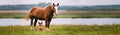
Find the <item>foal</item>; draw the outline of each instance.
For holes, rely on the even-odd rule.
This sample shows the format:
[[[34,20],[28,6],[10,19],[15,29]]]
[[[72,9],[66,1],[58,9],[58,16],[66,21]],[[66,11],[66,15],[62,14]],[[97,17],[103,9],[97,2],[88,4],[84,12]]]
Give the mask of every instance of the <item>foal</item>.
[[[43,31],[44,30],[48,30],[49,32],[49,29],[47,29],[42,26],[43,22],[38,22],[39,26],[39,30]]]
[[[38,22],[39,26],[39,30],[42,30],[43,31],[42,23],[44,22],[39,23],[41,22]]]

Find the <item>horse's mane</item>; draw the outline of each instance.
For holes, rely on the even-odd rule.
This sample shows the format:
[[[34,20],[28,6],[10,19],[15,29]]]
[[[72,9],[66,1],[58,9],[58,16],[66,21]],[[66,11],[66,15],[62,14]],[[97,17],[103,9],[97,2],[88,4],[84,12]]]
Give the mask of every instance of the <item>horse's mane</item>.
[[[46,6],[43,8],[52,7],[52,5],[50,4]]]
[[[50,5],[45,7],[43,8],[46,8],[53,7]]]

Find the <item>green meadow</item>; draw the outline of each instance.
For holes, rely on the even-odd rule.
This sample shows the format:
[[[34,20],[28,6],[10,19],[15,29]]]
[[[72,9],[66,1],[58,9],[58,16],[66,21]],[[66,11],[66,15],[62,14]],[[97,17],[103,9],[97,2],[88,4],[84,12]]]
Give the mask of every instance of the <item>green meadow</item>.
[[[105,14],[59,14],[58,16],[54,16],[54,18],[120,18],[120,15],[116,14],[109,14],[111,15]],[[27,14],[0,14],[0,18],[23,18],[27,17]]]
[[[111,11],[59,11],[59,12],[58,16],[54,16],[54,18],[120,18],[120,10],[114,10],[116,11],[112,10],[114,11],[109,10]],[[0,11],[0,18],[22,18],[27,17],[28,13],[28,11],[21,10],[23,11],[19,10],[14,10],[16,11],[12,10],[10,12],[8,11]],[[27,13],[26,14],[26,12],[27,12]]]
[[[29,28],[31,27],[27,26],[0,26],[0,35],[120,35],[120,25],[118,24],[115,24],[111,25],[51,25],[50,27],[50,31],[41,31],[37,29],[36,31],[30,30]]]

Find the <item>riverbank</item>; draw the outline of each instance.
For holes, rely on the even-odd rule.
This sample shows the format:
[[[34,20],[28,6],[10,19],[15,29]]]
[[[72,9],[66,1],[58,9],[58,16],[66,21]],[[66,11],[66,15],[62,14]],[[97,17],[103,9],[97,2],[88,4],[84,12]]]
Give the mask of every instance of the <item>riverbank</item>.
[[[89,25],[91,26],[87,25],[51,25],[50,27],[50,31],[39,31],[37,28],[37,31],[32,31],[28,29],[31,27],[27,26],[0,26],[0,35],[120,35],[120,25],[118,24],[115,24],[111,25],[101,25],[103,26],[95,25]]]
[[[67,10],[63,11],[65,10],[61,11],[60,9],[59,14],[58,16],[54,16],[54,18],[120,18],[120,10],[110,11],[112,10],[104,11],[65,11]],[[28,16],[26,15],[30,12],[29,11],[23,10],[2,10],[4,11],[0,10],[0,18],[23,18]]]

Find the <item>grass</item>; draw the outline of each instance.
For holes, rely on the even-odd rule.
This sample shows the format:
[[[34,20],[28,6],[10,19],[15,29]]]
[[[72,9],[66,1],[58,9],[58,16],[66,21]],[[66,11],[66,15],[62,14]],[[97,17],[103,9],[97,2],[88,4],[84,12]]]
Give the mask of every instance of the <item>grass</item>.
[[[79,10],[81,11],[78,11],[74,10],[76,11],[73,10],[71,11],[59,11],[59,12],[58,16],[54,16],[54,18],[120,18],[120,10],[116,10],[114,11],[115,10],[111,11],[112,10],[104,11],[83,11]],[[10,10],[7,11],[7,10],[3,11],[0,11],[0,18],[22,18],[27,17],[27,12],[29,11],[19,10],[14,10],[16,11],[12,10],[8,11]]]
[[[71,14],[67,15],[65,14],[61,14],[58,16],[53,16],[56,18],[120,18],[120,15],[117,15],[113,14],[109,15],[105,14],[106,15],[102,14]]]
[[[100,25],[102,26],[98,25],[51,25],[50,27],[50,31],[42,31],[36,30],[38,31],[33,31],[29,30],[29,26],[0,26],[0,35],[120,35],[120,25],[118,24],[115,24],[111,25]]]
[[[120,15],[118,14],[59,14],[58,16],[54,16],[54,18],[120,18]],[[22,18],[27,17],[27,14],[17,14],[13,13],[15,14],[0,14],[0,18]]]
[[[27,16],[27,14],[18,14],[14,13],[11,13],[7,14],[0,14],[0,18],[23,18]]]

